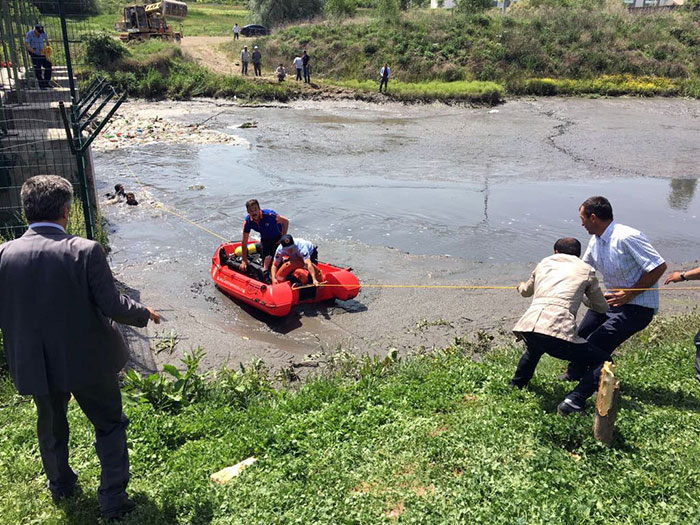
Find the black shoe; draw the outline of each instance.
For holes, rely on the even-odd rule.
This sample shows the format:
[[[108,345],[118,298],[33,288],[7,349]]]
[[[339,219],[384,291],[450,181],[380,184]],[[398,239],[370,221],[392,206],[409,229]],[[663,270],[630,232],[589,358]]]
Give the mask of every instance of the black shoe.
[[[126,515],[133,511],[136,507],[136,503],[132,500],[130,498],[126,497],[122,503],[118,508],[111,510],[101,512],[103,518],[110,521],[118,521],[124,519]]]
[[[72,498],[75,493],[74,487],[70,489],[61,491],[51,491],[52,500],[54,504],[59,504],[65,500]]]
[[[560,416],[565,417],[571,414],[584,414],[585,412],[584,407],[579,407],[574,404],[570,400],[566,399],[557,406],[557,411]]]

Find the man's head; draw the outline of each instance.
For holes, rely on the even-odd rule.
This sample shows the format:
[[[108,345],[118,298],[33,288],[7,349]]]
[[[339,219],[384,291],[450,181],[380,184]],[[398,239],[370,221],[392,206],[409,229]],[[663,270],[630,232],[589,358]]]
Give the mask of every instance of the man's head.
[[[307,51],[305,49],[303,52],[303,55],[307,55]]]
[[[34,26],[34,31],[37,35],[45,32],[44,31],[43,25],[39,24],[38,24]]]
[[[613,220],[613,212],[611,204],[605,197],[599,196],[594,196],[587,199],[582,204],[579,209],[579,213],[581,220],[582,226],[586,229],[589,234],[600,235],[606,230],[608,226]]]
[[[25,215],[29,223],[49,221],[50,222],[67,221],[68,214],[73,196],[73,189],[69,181],[62,177],[54,175],[39,175],[30,178],[24,183],[21,189],[21,199]]]
[[[256,50],[258,50],[259,49],[257,45],[255,45],[253,49]]]
[[[291,234],[284,234],[280,239],[280,245],[284,248],[290,247],[294,244],[294,240]]]
[[[130,192],[126,194],[126,203],[130,205],[137,205],[138,203],[135,197],[135,194],[131,192]]]
[[[247,51],[248,47],[247,49],[247,46],[244,46],[244,50]]]
[[[123,195],[125,192],[124,186],[121,184],[117,184],[114,186],[115,192],[115,193],[119,195]]]
[[[254,221],[259,221],[262,216],[262,212],[259,203],[257,199],[251,199],[246,202],[246,209],[250,217]]]
[[[571,237],[565,237],[557,240],[554,246],[554,252],[560,254],[565,254],[572,255],[576,257],[580,257],[581,253],[581,246],[580,242],[576,239]]]

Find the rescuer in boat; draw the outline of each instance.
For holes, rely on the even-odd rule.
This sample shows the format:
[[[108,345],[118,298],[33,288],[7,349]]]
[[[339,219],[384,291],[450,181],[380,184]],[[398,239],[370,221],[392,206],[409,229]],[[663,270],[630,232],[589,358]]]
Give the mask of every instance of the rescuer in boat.
[[[261,244],[262,250],[261,255],[264,271],[269,273],[272,259],[282,236],[287,233],[289,225],[289,220],[281,215],[270,209],[261,209],[259,203],[256,199],[252,199],[246,202],[247,213],[243,227],[242,238],[242,247],[240,271],[245,273],[247,269],[248,243],[249,236],[251,229],[259,232],[261,239]]]
[[[301,284],[308,284],[308,279],[303,271],[299,273],[299,270],[308,270],[308,274],[311,278],[314,285],[318,285],[323,280],[322,273],[316,265],[318,261],[318,256],[317,247],[312,243],[303,239],[299,238],[295,240],[290,234],[284,234],[280,240],[280,244],[276,250],[271,270],[271,281],[273,285],[286,281],[292,274],[299,280]]]

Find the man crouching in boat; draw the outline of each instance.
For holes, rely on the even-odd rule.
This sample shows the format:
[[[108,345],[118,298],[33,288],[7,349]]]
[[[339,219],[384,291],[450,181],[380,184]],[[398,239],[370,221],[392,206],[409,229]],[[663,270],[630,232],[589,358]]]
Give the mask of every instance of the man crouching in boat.
[[[322,279],[322,273],[316,265],[318,258],[317,248],[313,243],[299,238],[295,241],[290,234],[284,234],[280,240],[280,244],[276,250],[271,270],[271,281],[273,285],[287,280],[292,275],[299,280],[302,285],[308,284],[308,278],[302,270],[306,269],[314,285],[318,285]]]
[[[260,233],[262,251],[261,255],[263,262],[263,268],[265,272],[269,272],[272,259],[281,237],[287,233],[289,224],[289,220],[270,209],[261,209],[257,199],[252,199],[246,202],[246,208],[248,212],[243,226],[242,239],[242,261],[240,265],[241,272],[245,273],[247,268],[247,259],[248,253],[247,249],[249,236],[251,229]]]

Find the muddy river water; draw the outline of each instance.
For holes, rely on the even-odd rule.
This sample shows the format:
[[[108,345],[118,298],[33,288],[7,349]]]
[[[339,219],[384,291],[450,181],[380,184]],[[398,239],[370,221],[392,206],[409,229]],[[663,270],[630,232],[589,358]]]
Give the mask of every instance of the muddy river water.
[[[131,334],[132,344],[143,349],[138,363],[146,369],[177,358],[190,347],[204,346],[207,365],[234,364],[259,356],[275,367],[303,361],[309,354],[329,353],[340,347],[357,352],[384,352],[392,346],[402,351],[444,346],[457,337],[483,330],[506,332],[529,304],[512,290],[464,290],[437,288],[386,288],[367,286],[353,302],[300,307],[285,319],[270,319],[231,300],[213,287],[209,275],[211,257],[221,239],[162,209],[167,208],[224,238],[239,239],[245,200],[254,197],[290,219],[290,233],[317,242],[321,259],[352,267],[365,285],[396,284],[431,285],[460,284],[510,286],[527,277],[535,262],[549,254],[557,237],[574,235],[585,243],[587,238],[578,218],[578,205],[590,195],[601,194],[610,198],[618,221],[642,229],[674,269],[700,259],[700,211],[698,147],[700,143],[700,101],[672,99],[520,99],[495,108],[470,108],[433,105],[368,104],[354,101],[303,102],[265,107],[250,107],[212,102],[131,103],[123,111],[141,119],[159,118],[236,136],[235,144],[193,143],[185,139],[94,152],[98,189],[102,194],[118,181],[136,192],[140,206],[105,205],[101,208],[110,225],[111,261],[117,278],[145,303],[163,311],[167,321],[157,328]],[[663,293],[662,311],[680,311],[698,303],[699,292]],[[170,330],[180,337],[174,352],[151,353],[145,350]]]

